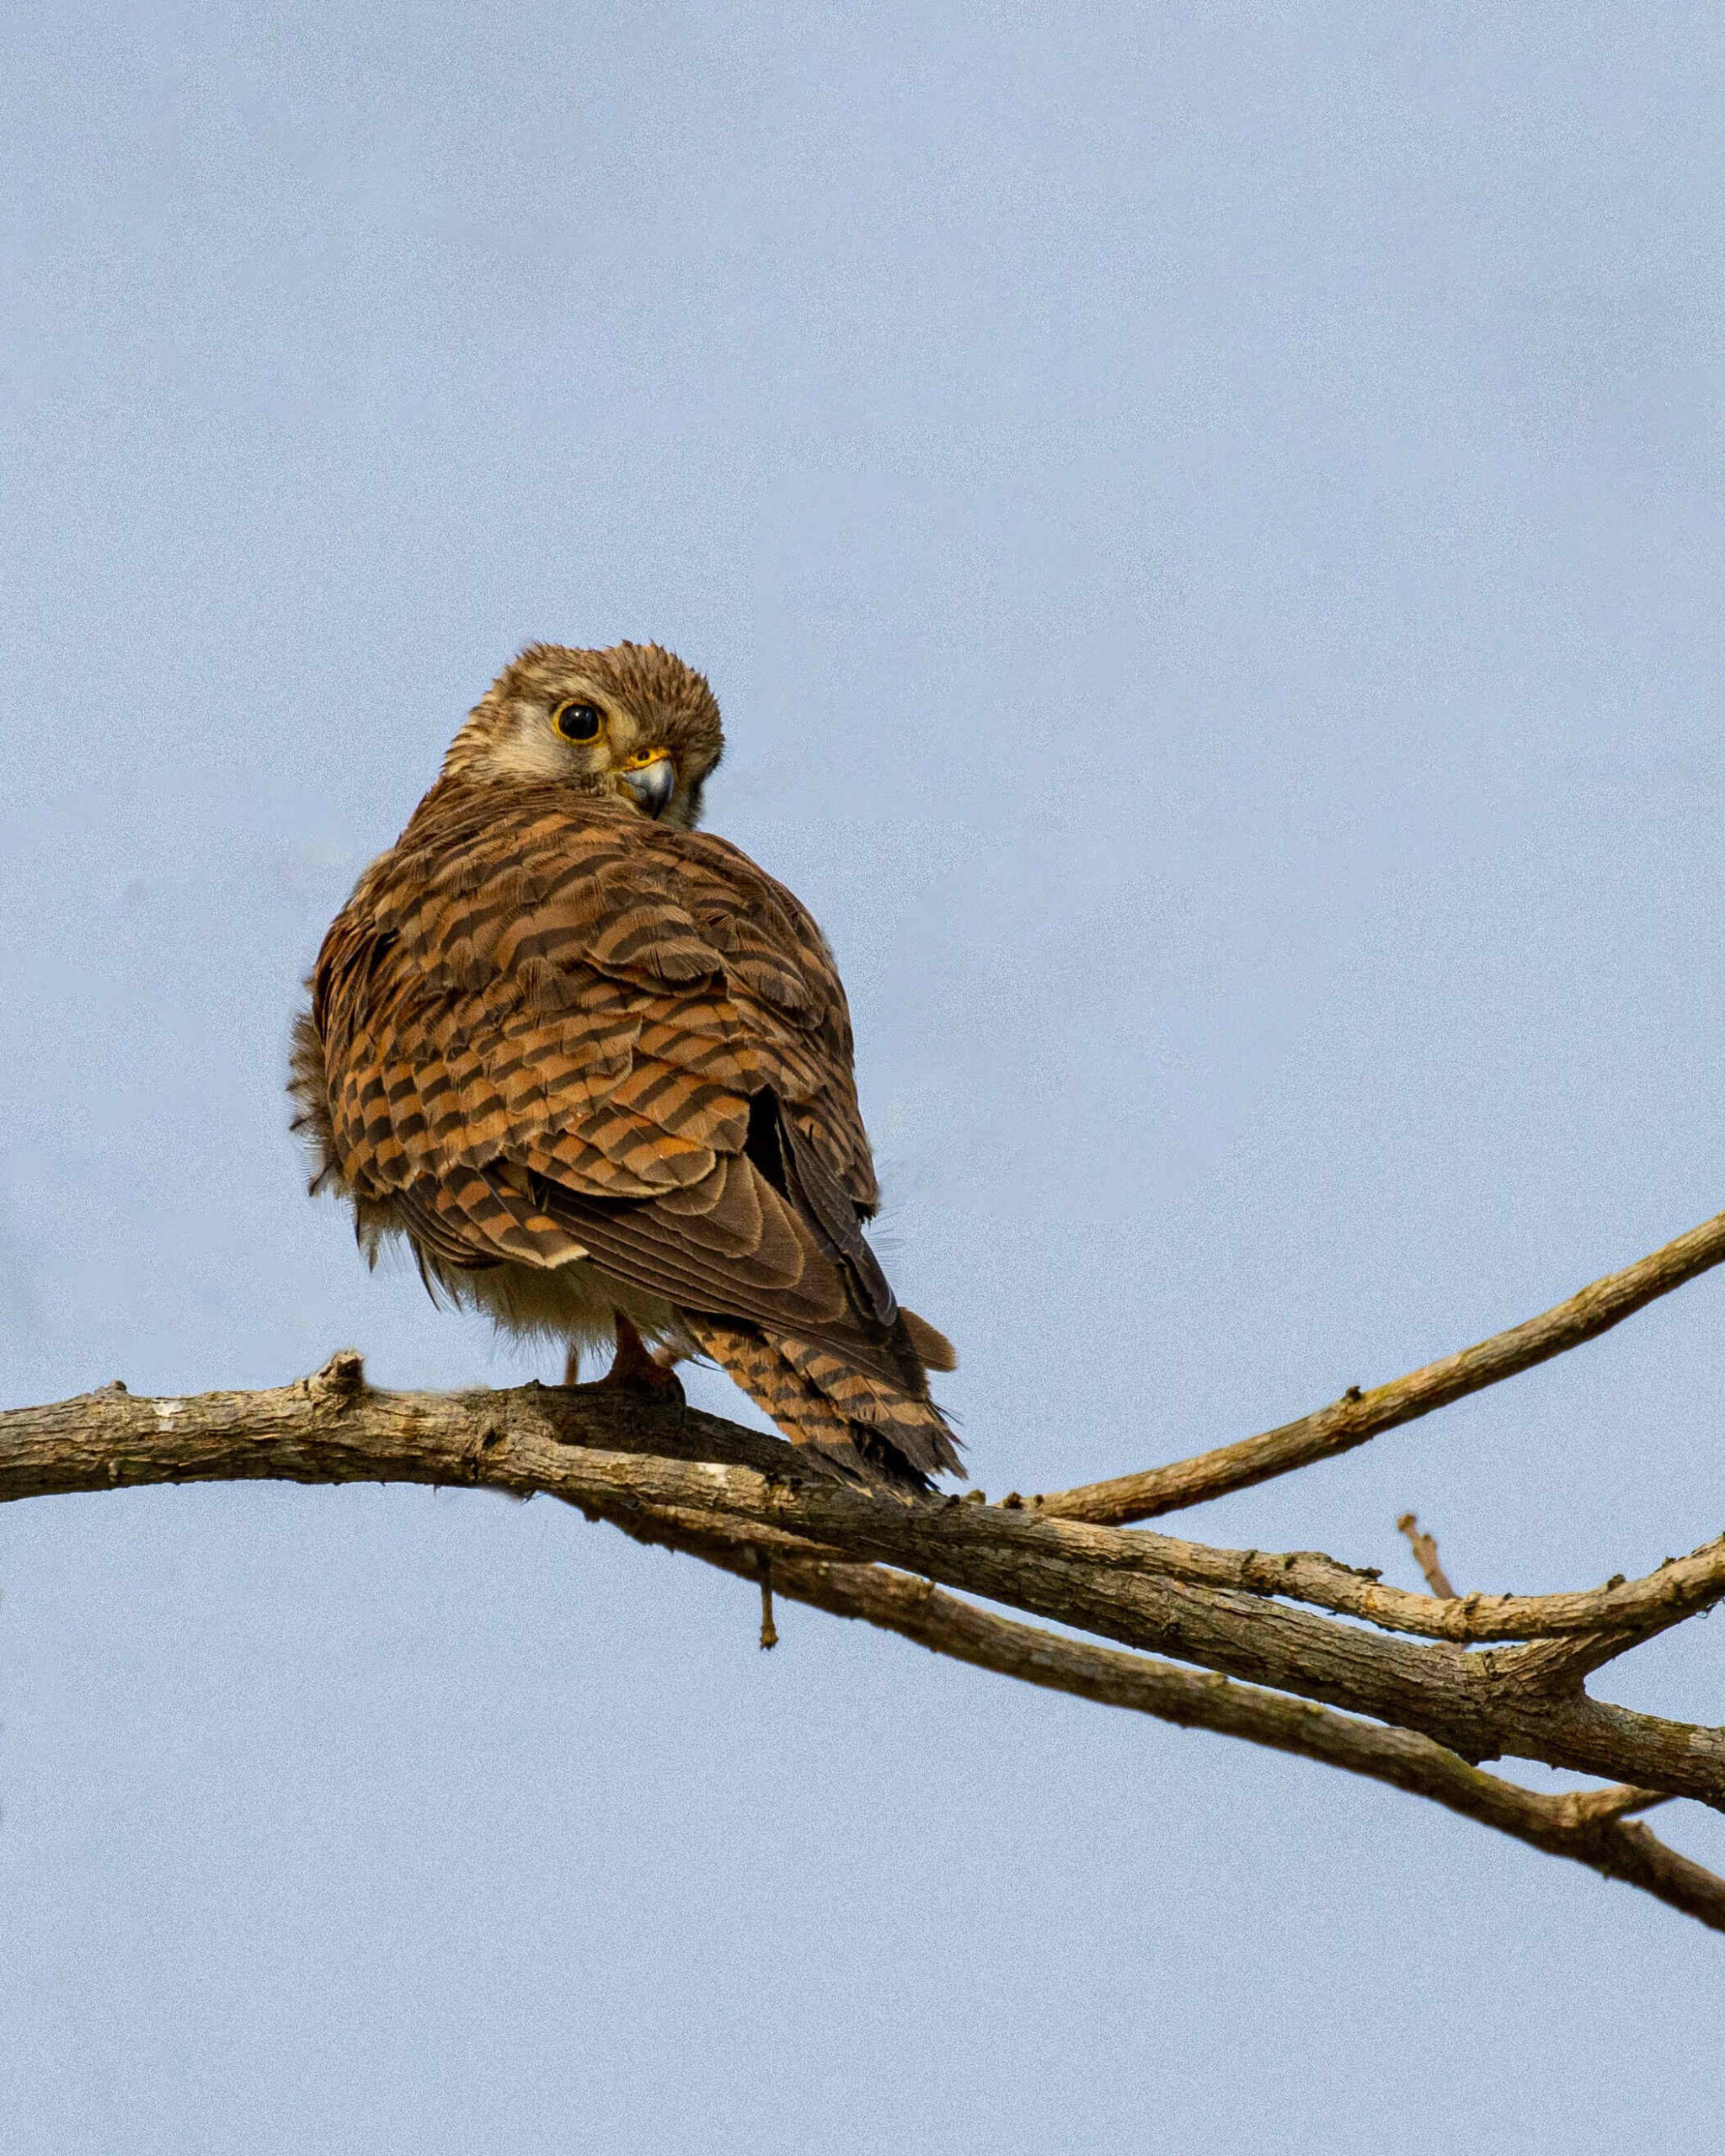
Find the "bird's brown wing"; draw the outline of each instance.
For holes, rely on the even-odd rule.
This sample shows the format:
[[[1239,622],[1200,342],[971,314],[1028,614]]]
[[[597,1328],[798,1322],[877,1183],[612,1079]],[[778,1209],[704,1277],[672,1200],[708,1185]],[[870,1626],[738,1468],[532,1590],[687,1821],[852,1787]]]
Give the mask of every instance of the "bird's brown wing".
[[[841,1457],[852,1444],[825,1428],[835,1414],[852,1434],[879,1422],[919,1473],[957,1465],[948,1436],[928,1399],[924,1361],[941,1361],[939,1335],[901,1315],[858,1225],[879,1196],[853,1084],[852,1033],[842,989],[825,939],[798,901],[724,840],[652,825],[630,809],[583,801],[554,787],[486,788],[445,782],[429,795],[398,845],[369,872],[327,937],[314,981],[313,1024],[321,1040],[333,1145],[343,1176],[361,1203],[398,1207],[422,1254],[456,1268],[515,1261],[553,1266],[584,1254],[614,1278],[665,1296],[783,1426]],[[786,1388],[811,1396],[798,1428],[745,1374],[765,1352]]]

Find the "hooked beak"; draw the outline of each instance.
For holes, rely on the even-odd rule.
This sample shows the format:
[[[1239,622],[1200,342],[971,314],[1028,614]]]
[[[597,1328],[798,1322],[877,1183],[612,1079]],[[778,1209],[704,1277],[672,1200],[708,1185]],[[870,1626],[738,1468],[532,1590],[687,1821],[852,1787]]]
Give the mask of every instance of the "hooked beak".
[[[670,800],[676,784],[676,765],[668,752],[659,750],[645,760],[622,771],[618,776],[638,807],[650,818],[657,819]]]

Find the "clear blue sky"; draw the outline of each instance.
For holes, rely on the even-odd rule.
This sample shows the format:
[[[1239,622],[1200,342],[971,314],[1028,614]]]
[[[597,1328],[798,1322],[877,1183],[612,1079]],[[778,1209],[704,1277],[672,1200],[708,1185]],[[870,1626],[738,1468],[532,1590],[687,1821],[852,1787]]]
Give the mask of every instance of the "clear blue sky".
[[[1722,33],[1715,8],[1122,6],[129,6],[18,8],[0,28],[5,408],[0,811],[0,1400],[277,1383],[355,1343],[380,1382],[443,1385],[553,1374],[360,1263],[339,1214],[308,1203],[280,1090],[296,986],[355,873],[397,833],[464,711],[522,641],[660,638],[711,673],[734,744],[709,815],[815,909],[848,979],[899,1283],[964,1353],[948,1390],[985,1489],[1051,1487],[1243,1434],[1513,1321],[1725,1204],[1721,958]],[[233,1486],[40,1502],[0,1515],[0,2097],[30,2156],[358,2151],[1040,2156],[1051,2150],[1583,2151],[1717,2135],[1725,1980],[1717,1938],[1625,1890],[1334,1773],[1012,1686],[794,1609],[763,1657],[749,1592],[554,1507],[415,1490]],[[1535,1590],[1637,1572],[1720,1529],[1725,1284],[1713,1278],[1579,1354],[1342,1461],[1190,1518],[1231,1544],[1324,1548],[1415,1584],[1395,1517],[1417,1508],[1459,1583]],[[1643,1652],[1616,1680],[1637,1705],[1723,1718],[1718,1623]],[[1679,1806],[1663,1831],[1725,1865],[1725,1826]]]

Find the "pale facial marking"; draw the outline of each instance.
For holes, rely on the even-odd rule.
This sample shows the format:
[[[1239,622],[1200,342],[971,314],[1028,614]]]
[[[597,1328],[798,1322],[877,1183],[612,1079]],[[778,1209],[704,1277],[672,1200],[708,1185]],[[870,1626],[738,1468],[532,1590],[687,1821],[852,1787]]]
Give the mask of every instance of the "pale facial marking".
[[[531,681],[518,680],[512,694],[501,679],[451,747],[445,773],[483,782],[522,784],[563,783],[585,795],[621,801],[642,815],[686,830],[698,822],[705,781],[718,758],[717,712],[713,712],[713,752],[690,742],[686,687],[673,683],[678,704],[660,718],[650,691],[645,717],[619,695],[618,685],[606,675],[561,666],[537,670]],[[592,718],[565,708],[590,704],[601,716],[598,730],[590,741],[580,735]]]

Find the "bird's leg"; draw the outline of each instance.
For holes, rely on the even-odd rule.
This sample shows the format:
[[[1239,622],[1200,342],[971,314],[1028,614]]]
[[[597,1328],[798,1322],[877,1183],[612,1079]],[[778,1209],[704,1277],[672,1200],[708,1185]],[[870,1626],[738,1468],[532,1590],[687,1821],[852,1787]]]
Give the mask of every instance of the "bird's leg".
[[[644,1392],[655,1398],[682,1400],[682,1388],[674,1369],[675,1356],[665,1349],[654,1353],[648,1349],[636,1326],[621,1310],[614,1313],[617,1343],[613,1364],[605,1377],[597,1381],[600,1387]],[[572,1353],[567,1382],[572,1382],[577,1359]]]

